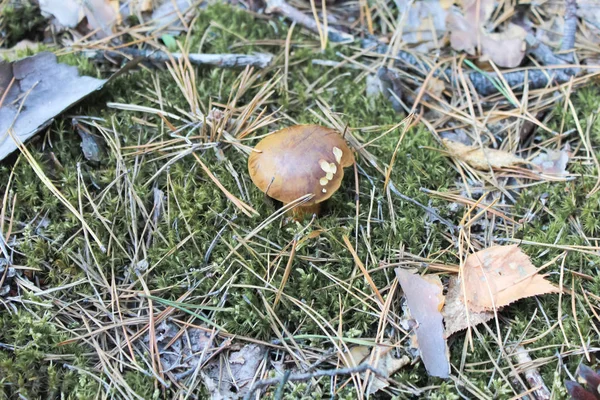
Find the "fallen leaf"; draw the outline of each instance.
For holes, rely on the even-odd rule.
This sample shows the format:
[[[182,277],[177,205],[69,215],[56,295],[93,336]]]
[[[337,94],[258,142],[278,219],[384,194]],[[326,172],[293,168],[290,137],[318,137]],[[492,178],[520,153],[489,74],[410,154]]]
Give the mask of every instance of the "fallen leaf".
[[[541,172],[545,174],[560,175],[567,175],[568,173],[566,168],[571,156],[571,150],[568,144],[560,151],[551,150],[547,150],[546,153],[541,153],[532,160],[532,163],[540,168]]]
[[[558,292],[558,289],[537,272],[536,268],[531,262],[528,256],[521,251],[517,245],[495,246],[469,255],[466,260],[463,270],[463,281],[469,310],[473,312],[487,311],[500,308],[520,299],[537,295]]]
[[[442,313],[444,318],[446,338],[457,332],[490,320],[494,317],[494,313],[488,311],[478,312],[468,311],[464,301],[464,293],[458,277],[451,277],[446,295],[446,302]]]
[[[264,358],[266,352],[265,348],[256,344],[246,344],[237,351],[231,351],[221,359],[217,358],[208,363],[202,370],[200,374],[213,399],[235,399],[242,398],[248,391],[256,378],[257,371]]]
[[[573,400],[597,400],[600,396],[600,371],[597,372],[582,363],[578,369],[579,378],[583,380],[585,383],[586,388],[576,382],[568,380],[564,382],[569,394]]]
[[[486,61],[490,60],[501,67],[511,68],[519,66],[525,56],[526,50],[525,38],[528,33],[521,27],[514,24],[508,24],[503,31],[496,33],[486,33],[481,39],[482,47],[480,61]]]
[[[389,101],[390,101],[392,106],[395,111],[399,112],[403,110],[401,102],[402,98],[402,85],[399,74],[394,70],[384,66],[379,68],[377,72],[377,76],[383,96]]]
[[[373,346],[354,346],[349,350],[347,367],[355,367],[365,362],[371,364],[376,368],[387,373],[390,376],[402,368],[410,363],[410,359],[406,355],[399,358],[394,357],[392,353],[393,348],[389,342]],[[387,381],[371,373],[370,375],[372,380],[369,385],[368,393],[372,394],[390,385]],[[361,377],[364,379],[366,375],[362,372]]]
[[[15,136],[19,142],[24,142],[51,123],[54,117],[58,115],[93,92],[102,88],[107,82],[136,65],[142,58],[136,59],[128,63],[108,80],[79,75],[76,67],[58,63],[55,55],[48,52],[44,52],[13,62],[0,62],[0,98],[5,96],[0,108],[0,161],[18,148],[11,135]]]
[[[76,0],[39,0],[39,5],[43,15],[49,15],[54,16],[61,25],[71,28],[75,28],[84,17],[84,11],[80,2]]]
[[[421,44],[417,49],[424,52],[436,47],[437,40],[443,36],[446,30],[446,19],[448,12],[449,4],[444,4],[438,0],[425,0],[416,2],[408,0],[397,0],[396,5],[402,10],[407,10],[402,31],[402,42],[408,44]]]
[[[411,315],[419,323],[415,329],[422,360],[429,375],[444,378],[449,377],[450,369],[448,349],[444,333],[443,317],[440,311],[444,305],[443,287],[438,276],[423,277],[400,268],[395,268],[396,275],[405,295]]]
[[[153,29],[165,33],[173,35],[178,35],[181,31],[182,24],[181,17],[189,17],[190,13],[190,7],[192,4],[192,0],[168,0],[153,11],[152,16]]]
[[[85,16],[89,25],[92,30],[97,31],[96,36],[101,37],[110,36],[113,32],[114,27],[120,22],[121,18],[119,11],[119,1],[115,0],[87,0],[83,1],[73,0],[40,0],[40,9],[44,14],[54,16],[59,23],[64,26],[70,28],[76,28]]]
[[[449,13],[446,20],[447,28],[450,33],[450,40],[452,48],[457,51],[463,51],[473,56],[480,45],[481,61],[493,61],[497,66],[511,68],[520,65],[525,55],[526,50],[525,39],[527,32],[521,27],[515,24],[508,24],[502,32],[488,33],[484,28],[494,9],[495,5],[494,0],[464,0],[462,6],[463,14],[455,12]]]
[[[100,162],[102,158],[103,152],[103,148],[102,144],[101,139],[92,133],[89,129],[84,126],[74,117],[72,124],[74,128],[82,139],[81,146],[84,156],[87,160],[95,162]]]
[[[101,38],[109,36],[113,33],[115,26],[119,23],[120,15],[118,12],[118,6],[115,11],[115,8],[110,0],[86,0],[84,3],[84,12],[91,30],[96,31],[96,36]]]
[[[492,15],[494,10],[496,6],[496,0],[459,0],[458,4],[463,11],[465,16],[469,19],[472,19],[475,23],[475,21],[482,25],[486,24]],[[476,15],[479,9],[479,17]]]
[[[496,169],[513,166],[517,164],[522,164],[527,162],[524,159],[506,151],[486,148],[481,148],[477,146],[470,146],[457,142],[446,139],[442,139],[442,141],[449,151],[451,155],[465,162],[474,168],[483,170],[487,170],[491,167]]]
[[[431,77],[428,82],[427,85],[427,91],[437,97],[441,97],[443,92],[445,89],[445,84],[443,80],[435,77]]]
[[[209,359],[213,351],[213,336],[208,329],[192,328],[188,328],[181,334],[180,329],[176,324],[164,321],[156,327],[154,334],[163,370],[170,372],[180,379],[193,373],[196,369],[198,365]],[[151,337],[148,333],[144,339],[145,343],[149,346]]]

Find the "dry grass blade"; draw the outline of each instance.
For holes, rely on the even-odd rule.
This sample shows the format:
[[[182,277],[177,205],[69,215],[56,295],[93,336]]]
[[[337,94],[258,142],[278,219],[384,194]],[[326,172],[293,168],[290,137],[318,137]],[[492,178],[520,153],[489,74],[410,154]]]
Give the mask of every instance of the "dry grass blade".
[[[193,153],[194,156],[204,171],[226,196],[229,200],[245,214],[251,217],[253,215],[258,215],[258,212],[253,208],[242,201],[228,191],[214,175],[204,163],[200,158],[200,157]]]
[[[352,255],[356,264],[364,275],[365,278],[369,284],[371,288],[377,297],[382,307],[385,303],[383,298],[373,280],[360,259],[348,237],[343,235],[343,240],[346,246]]]
[[[13,134],[12,129],[9,129],[8,132],[12,139],[17,145],[19,149],[26,159],[38,177],[44,184],[54,195],[81,223],[83,227],[90,235],[99,247],[102,252],[106,251],[105,247],[98,237],[93,231],[85,220],[83,216],[64,196],[46,175],[35,159],[26,147],[17,136]]]

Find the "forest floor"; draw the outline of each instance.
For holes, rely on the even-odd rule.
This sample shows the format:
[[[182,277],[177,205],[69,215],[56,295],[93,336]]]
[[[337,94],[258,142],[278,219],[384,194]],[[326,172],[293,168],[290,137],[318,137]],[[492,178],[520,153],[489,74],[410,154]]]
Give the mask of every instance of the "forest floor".
[[[413,53],[416,65],[362,42],[334,43],[321,22],[317,34],[282,16],[248,10],[240,5],[214,4],[197,9],[182,34],[162,37],[161,50],[183,50],[182,60],[140,64],[71,108],[0,163],[0,319],[0,398],[129,398],[133,399],[248,397],[250,387],[259,398],[382,398],[479,399],[567,398],[566,380],[576,380],[579,364],[597,367],[596,353],[600,350],[600,204],[598,159],[600,142],[600,90],[595,69],[524,91],[497,80],[501,90],[480,95],[466,73],[494,74],[494,68],[463,59],[464,54],[437,55]],[[492,310],[489,320],[443,336],[449,352],[437,351],[450,365],[447,379],[429,375],[415,336],[414,311],[394,270],[399,267],[413,274],[439,277],[445,294],[454,277],[462,277],[468,256],[485,249],[516,244],[557,291],[537,296],[514,294],[516,302]],[[309,123],[329,126],[344,134],[355,154],[357,164],[347,169],[340,190],[326,203],[322,215],[297,221],[255,187],[248,174],[248,154],[263,136],[286,126]],[[77,66],[80,74],[105,79],[121,65],[118,57],[88,58],[81,51],[119,51],[112,41],[84,39],[67,47],[47,44],[2,53],[10,61],[44,51],[57,53],[59,62]],[[226,68],[188,63],[188,54],[274,54],[268,67]],[[386,13],[396,22],[397,11],[391,7],[369,16],[382,46],[395,47],[394,29],[385,29]],[[575,57],[598,53],[578,30]],[[122,37],[124,43],[142,42],[145,34],[130,27]],[[100,146],[92,156],[82,151],[82,138]],[[351,369],[364,360],[377,370]],[[370,27],[355,24],[346,34]],[[483,167],[472,159],[474,152],[485,161]],[[351,10],[363,12],[361,0]]]

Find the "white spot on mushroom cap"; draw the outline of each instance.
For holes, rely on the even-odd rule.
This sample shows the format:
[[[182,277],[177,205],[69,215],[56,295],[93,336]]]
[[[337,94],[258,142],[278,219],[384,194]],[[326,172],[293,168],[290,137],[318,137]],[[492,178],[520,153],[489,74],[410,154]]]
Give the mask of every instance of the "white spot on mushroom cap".
[[[322,190],[323,193],[326,193],[327,191],[324,187]]]
[[[339,165],[341,162],[341,160],[343,155],[343,151],[340,149],[336,147],[333,147],[333,153],[336,161]]]
[[[334,163],[330,163],[325,160],[321,159],[320,161],[319,159],[319,164],[322,170],[327,173],[335,174],[337,171],[337,167]]]
[[[329,180],[327,177],[323,177],[322,179],[321,177],[319,181],[322,186],[328,185],[326,184],[330,181]]]

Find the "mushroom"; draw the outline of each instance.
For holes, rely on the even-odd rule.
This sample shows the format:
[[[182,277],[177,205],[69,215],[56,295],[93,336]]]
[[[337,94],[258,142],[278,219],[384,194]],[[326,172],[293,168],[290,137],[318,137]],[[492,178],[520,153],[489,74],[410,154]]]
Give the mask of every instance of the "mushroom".
[[[296,125],[278,131],[264,138],[258,143],[249,157],[248,164],[250,176],[255,185],[268,196],[287,204],[307,194],[313,194],[312,198],[298,207],[294,208],[293,215],[300,218],[307,214],[318,214],[322,202],[330,198],[339,188],[344,175],[344,168],[353,165],[354,157],[352,152],[341,135],[335,130],[317,125]]]

